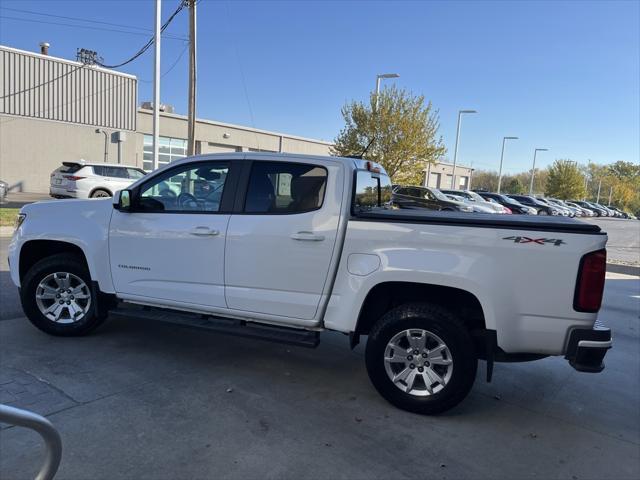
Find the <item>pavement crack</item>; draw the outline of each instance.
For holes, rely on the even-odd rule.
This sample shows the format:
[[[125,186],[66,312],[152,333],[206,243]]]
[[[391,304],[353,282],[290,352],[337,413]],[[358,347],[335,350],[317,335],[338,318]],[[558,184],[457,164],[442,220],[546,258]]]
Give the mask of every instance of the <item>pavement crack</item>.
[[[72,396],[66,392],[61,388],[55,385],[51,382],[30,371],[14,367],[15,370],[20,372],[33,378],[40,382],[45,384],[67,399],[78,405],[84,403],[84,402],[77,400]]]

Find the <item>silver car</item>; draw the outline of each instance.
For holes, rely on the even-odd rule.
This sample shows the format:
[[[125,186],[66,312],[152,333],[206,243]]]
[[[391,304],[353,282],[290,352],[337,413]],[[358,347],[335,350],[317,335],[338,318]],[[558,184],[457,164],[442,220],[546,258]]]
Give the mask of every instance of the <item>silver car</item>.
[[[4,201],[7,195],[9,187],[7,182],[0,180],[0,202]]]

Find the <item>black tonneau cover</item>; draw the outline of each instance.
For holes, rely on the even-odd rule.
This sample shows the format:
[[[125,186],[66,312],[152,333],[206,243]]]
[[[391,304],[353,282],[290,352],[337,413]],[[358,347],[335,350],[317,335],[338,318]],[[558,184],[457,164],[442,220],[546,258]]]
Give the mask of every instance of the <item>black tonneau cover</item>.
[[[582,222],[571,218],[548,216],[526,215],[512,215],[433,211],[429,210],[407,209],[393,210],[377,209],[368,211],[355,212],[351,220],[394,222],[428,224],[491,228],[553,232],[581,234],[604,234],[599,226]]]

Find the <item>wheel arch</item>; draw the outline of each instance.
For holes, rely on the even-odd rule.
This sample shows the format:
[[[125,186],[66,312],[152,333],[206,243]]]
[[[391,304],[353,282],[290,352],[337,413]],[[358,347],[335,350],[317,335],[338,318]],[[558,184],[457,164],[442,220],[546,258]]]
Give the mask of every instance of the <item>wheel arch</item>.
[[[469,291],[450,286],[404,281],[386,281],[374,285],[368,292],[361,306],[354,331],[355,335],[367,335],[372,327],[386,312],[400,305],[411,302],[427,302],[446,308],[459,317],[470,331],[486,330],[486,323],[485,312],[478,297]]]
[[[27,272],[39,261],[50,256],[63,253],[70,253],[78,255],[84,262],[88,270],[90,269],[86,254],[82,248],[78,245],[68,241],[35,239],[27,241],[23,244],[20,250],[19,263],[19,274],[20,282],[22,282]]]
[[[100,190],[103,191],[107,192],[112,198],[113,196],[113,192],[108,188],[103,186],[99,186],[94,188],[90,191],[89,196],[91,198],[95,192]]]

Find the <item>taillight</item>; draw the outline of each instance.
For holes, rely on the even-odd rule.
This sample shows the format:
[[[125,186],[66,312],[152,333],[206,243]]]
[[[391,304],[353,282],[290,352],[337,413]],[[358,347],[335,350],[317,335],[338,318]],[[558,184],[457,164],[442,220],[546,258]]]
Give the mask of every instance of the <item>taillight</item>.
[[[606,250],[602,249],[585,255],[581,258],[574,298],[574,307],[575,311],[594,313],[600,309],[602,300],[605,280],[606,264]]]
[[[505,214],[512,214],[512,210],[507,207],[503,207],[505,210]]]
[[[63,175],[63,177],[69,180],[75,181],[80,180],[86,178],[86,177],[77,176],[71,175]]]

